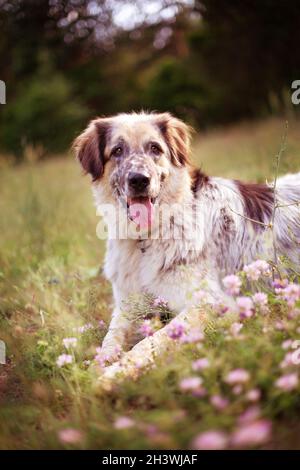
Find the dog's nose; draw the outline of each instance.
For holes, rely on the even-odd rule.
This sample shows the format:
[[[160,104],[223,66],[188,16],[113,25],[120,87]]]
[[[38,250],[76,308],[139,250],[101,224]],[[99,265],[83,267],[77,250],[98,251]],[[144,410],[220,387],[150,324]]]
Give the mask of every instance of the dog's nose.
[[[142,191],[146,189],[149,185],[151,179],[143,174],[134,172],[130,172],[128,176],[128,183],[130,187],[136,191]]]

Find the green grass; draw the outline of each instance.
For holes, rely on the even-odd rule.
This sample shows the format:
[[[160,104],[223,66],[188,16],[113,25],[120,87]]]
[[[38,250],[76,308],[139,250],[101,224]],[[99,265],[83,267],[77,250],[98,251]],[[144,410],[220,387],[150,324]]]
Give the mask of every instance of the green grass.
[[[188,448],[193,438],[201,432],[213,429],[232,433],[237,426],[239,416],[250,406],[245,397],[246,391],[257,386],[263,395],[259,403],[261,416],[273,422],[272,440],[264,447],[279,448],[300,448],[298,419],[300,410],[299,390],[281,394],[274,386],[274,381],[282,372],[278,366],[286,352],[280,346],[286,338],[300,339],[298,319],[288,320],[284,308],[275,303],[267,317],[258,316],[247,321],[243,329],[243,339],[234,339],[228,333],[231,319],[217,317],[213,312],[201,348],[186,346],[180,355],[165,357],[158,366],[136,382],[129,380],[109,393],[96,392],[94,385],[95,376],[82,361],[92,360],[106,330],[98,326],[99,320],[110,321],[111,287],[100,274],[105,244],[96,237],[97,217],[92,202],[88,179],[83,177],[72,157],[68,156],[34,164],[25,164],[17,167],[1,166],[0,178],[0,337],[7,345],[7,365],[0,365],[0,449],[59,448],[131,448]],[[195,160],[210,174],[261,181],[272,177],[274,156],[279,150],[285,122],[275,119],[266,122],[247,124],[202,135],[195,140],[194,151]],[[191,361],[199,357],[207,357],[212,365],[201,373],[207,393],[202,399],[180,391],[179,383],[182,378],[196,374],[191,369]],[[281,166],[281,172],[300,170],[300,123],[292,122],[289,127],[288,148]],[[62,338],[76,336],[73,329],[90,322],[94,327],[80,335],[73,365],[62,368],[57,368],[56,359],[63,351]],[[252,377],[241,395],[234,395],[224,379],[228,371],[238,367],[246,368]],[[82,433],[77,444],[62,444],[58,432],[66,428],[74,428]],[[224,411],[216,411],[209,398],[216,393],[226,396],[230,403]],[[119,416],[128,416],[135,422],[131,428],[120,430],[115,428],[114,423]],[[283,331],[273,327],[280,319],[284,325]]]

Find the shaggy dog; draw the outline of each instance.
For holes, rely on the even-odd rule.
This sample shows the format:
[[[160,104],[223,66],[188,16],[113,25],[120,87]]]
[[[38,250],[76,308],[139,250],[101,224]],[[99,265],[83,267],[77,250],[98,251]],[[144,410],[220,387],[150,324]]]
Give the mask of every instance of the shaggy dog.
[[[113,359],[117,349],[124,346],[129,332],[135,324],[134,319],[129,317],[123,304],[131,294],[147,292],[165,300],[176,313],[182,311],[195,303],[193,294],[200,286],[207,291],[206,302],[231,302],[222,289],[222,278],[241,269],[244,264],[259,258],[280,260],[282,254],[296,266],[300,264],[300,173],[279,178],[276,185],[248,184],[239,181],[207,176],[192,166],[190,159],[190,130],[186,124],[168,113],[155,114],[142,112],[95,119],[75,141],[74,148],[84,170],[91,175],[96,206],[100,209],[108,228],[108,238],[104,272],[112,284],[115,304],[109,329],[102,346],[103,353]]]

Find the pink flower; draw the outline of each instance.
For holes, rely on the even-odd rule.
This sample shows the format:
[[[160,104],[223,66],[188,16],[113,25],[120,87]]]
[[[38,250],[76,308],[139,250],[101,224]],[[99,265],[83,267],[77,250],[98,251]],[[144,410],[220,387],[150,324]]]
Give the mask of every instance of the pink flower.
[[[120,430],[127,429],[133,427],[135,424],[134,420],[133,420],[130,418],[125,416],[121,416],[117,418],[114,423],[114,428]]]
[[[228,405],[229,404],[229,400],[226,398],[219,395],[213,395],[210,400],[210,402],[216,409],[221,411],[225,409]]]
[[[296,373],[291,373],[282,376],[277,379],[275,383],[275,386],[283,391],[291,391],[298,387],[298,377]]]
[[[290,283],[281,291],[280,295],[286,300],[289,307],[293,307],[294,306],[296,302],[300,300],[300,285],[292,283]]]
[[[295,365],[293,359],[293,352],[287,352],[284,358],[281,362],[280,364],[280,368],[283,369],[293,365]]]
[[[139,330],[143,337],[148,337],[153,335],[154,333],[153,327],[151,323],[151,320],[144,320],[144,321],[140,327]]]
[[[94,328],[94,326],[90,323],[86,323],[88,324],[85,324],[77,328],[74,328],[74,331],[76,331],[81,334],[85,333],[85,332]]]
[[[240,288],[242,284],[240,278],[237,276],[232,274],[225,277],[222,282],[225,288],[227,294],[232,296],[237,295],[240,293]]]
[[[266,261],[262,260],[258,260],[248,265],[245,265],[243,269],[249,281],[257,281],[262,276],[266,276],[270,275],[270,269],[269,265]]]
[[[239,322],[234,322],[230,327],[230,333],[231,333],[233,337],[238,337],[239,335],[240,330],[243,328],[243,324]]]
[[[192,369],[195,371],[199,371],[204,369],[208,367],[209,367],[210,363],[208,359],[206,358],[200,358],[192,363]]]
[[[64,338],[62,342],[66,349],[72,348],[76,347],[77,343],[77,338],[73,337],[69,337],[71,338]]]
[[[168,302],[164,299],[161,297],[160,296],[156,297],[153,301],[153,304],[151,304],[155,307],[160,307],[167,308],[168,304]]]
[[[60,441],[64,444],[77,444],[82,442],[83,438],[83,433],[79,430],[71,428],[65,428],[67,429],[60,430],[58,433],[58,437]]]
[[[258,420],[256,421],[242,425],[234,432],[231,438],[231,442],[233,446],[238,447],[244,447],[261,445],[269,440],[271,436],[271,432],[272,426],[270,421],[264,420]]]
[[[96,354],[94,358],[94,359],[100,366],[101,367],[105,367],[106,365],[114,360],[118,359],[121,355],[122,350],[120,346],[116,346],[112,354],[111,355],[103,354],[103,351],[101,347],[97,347],[96,350]]]
[[[234,370],[233,370],[228,373],[225,379],[225,382],[231,385],[240,383],[244,383],[248,381],[250,377],[250,376],[249,372],[244,369],[239,368]]]
[[[193,391],[200,388],[202,384],[203,380],[199,377],[188,377],[186,378],[181,380],[180,384],[179,385],[181,390],[185,392],[186,391]]]
[[[275,290],[275,293],[279,293],[284,288],[288,285],[288,279],[280,279],[276,278],[272,283],[273,286]]]
[[[260,418],[261,411],[259,407],[257,406],[253,406],[247,409],[239,416],[238,421],[239,424],[242,425],[252,422]]]
[[[236,395],[240,395],[242,393],[243,389],[242,385],[240,384],[236,384],[232,389],[233,394]]]
[[[175,319],[170,322],[167,328],[167,333],[170,338],[174,340],[180,339],[184,334],[185,332],[185,325],[181,322],[175,318]]]
[[[252,389],[247,392],[246,397],[249,401],[254,402],[258,401],[260,399],[261,395],[261,393],[259,389]]]
[[[288,339],[284,341],[281,345],[282,349],[286,350],[290,348],[292,345],[292,341],[293,343],[292,339]]]
[[[202,331],[199,329],[193,328],[195,329],[192,329],[187,333],[183,335],[180,339],[181,342],[185,344],[188,344],[197,343],[203,340],[204,339],[204,335]]]
[[[56,363],[58,367],[63,367],[64,365],[71,364],[73,361],[73,356],[71,355],[65,354],[61,354],[57,359]]]
[[[204,432],[195,437],[192,443],[192,449],[199,450],[221,450],[227,448],[228,439],[227,435],[223,432],[215,430]]]
[[[236,300],[236,306],[237,304],[239,314],[240,314],[240,319],[249,318],[253,315],[253,302],[251,298],[249,297],[238,297]]]
[[[102,329],[106,327],[106,326],[105,322],[101,319],[100,321],[99,319],[98,325],[100,329]]]
[[[268,295],[262,292],[258,292],[252,296],[252,299],[256,307],[257,307],[260,309],[261,313],[266,313],[268,310]]]

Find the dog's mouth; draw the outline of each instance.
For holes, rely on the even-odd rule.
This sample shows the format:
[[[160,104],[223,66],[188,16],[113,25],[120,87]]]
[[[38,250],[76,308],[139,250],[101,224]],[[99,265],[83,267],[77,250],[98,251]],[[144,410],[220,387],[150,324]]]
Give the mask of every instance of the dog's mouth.
[[[141,196],[137,197],[127,198],[127,211],[129,219],[131,220],[141,228],[139,229],[146,229],[151,227],[153,221],[154,215],[154,207],[156,198],[152,198],[148,196]]]

